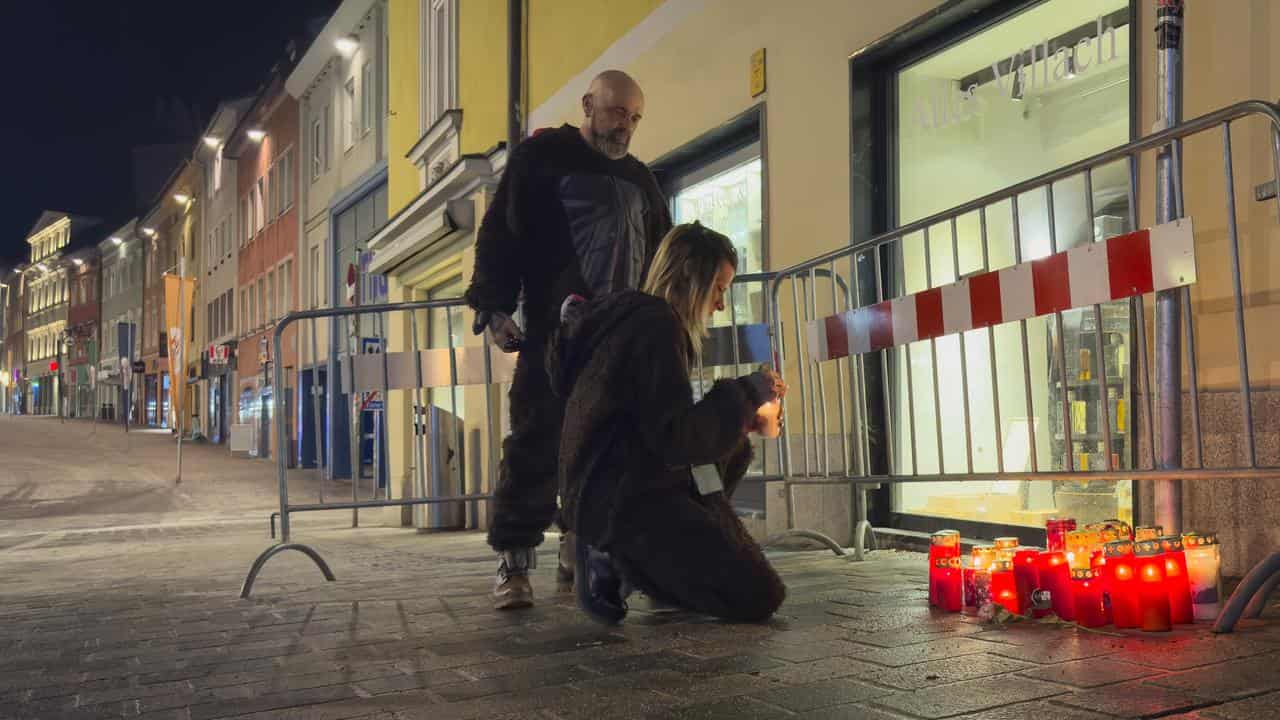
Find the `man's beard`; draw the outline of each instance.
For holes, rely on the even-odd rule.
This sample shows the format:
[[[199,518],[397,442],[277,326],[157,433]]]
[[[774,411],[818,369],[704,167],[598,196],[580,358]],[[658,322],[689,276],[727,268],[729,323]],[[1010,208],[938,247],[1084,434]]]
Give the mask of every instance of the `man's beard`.
[[[618,160],[628,155],[630,136],[625,130],[618,129],[603,132],[598,129],[593,119],[591,126],[592,143],[597,150],[611,159]]]

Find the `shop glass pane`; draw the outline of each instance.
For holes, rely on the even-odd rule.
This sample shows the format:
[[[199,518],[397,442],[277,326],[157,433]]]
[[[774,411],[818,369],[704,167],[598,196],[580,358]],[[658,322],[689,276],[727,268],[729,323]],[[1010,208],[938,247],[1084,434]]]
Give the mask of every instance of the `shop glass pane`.
[[[1121,144],[1129,140],[1129,4],[1121,0],[1048,0],[900,71],[897,77],[898,224],[909,223]],[[952,335],[914,344],[896,355],[894,418],[898,467],[904,472],[962,474],[972,471],[1019,473],[1066,469],[1069,460],[1077,470],[1104,468],[1108,453],[1118,468],[1130,467],[1129,408],[1131,318],[1127,301],[1102,306],[1102,359],[1097,358],[1099,331],[1092,307],[1063,312],[1060,332],[1054,316],[964,333]],[[1127,231],[1127,167],[1117,163],[1094,170],[1087,187],[1083,174],[1069,178],[1019,197],[1017,218],[1008,200],[985,208],[985,220],[975,212],[929,228],[926,253],[924,233],[906,237],[894,254],[899,292],[910,293],[1015,263],[1014,222],[1020,235],[1020,260],[1027,261]],[[1132,515],[1128,483],[1091,482],[1084,475],[1076,482],[1030,482],[1014,479],[985,482],[907,484],[894,486],[896,511],[1004,524],[1041,526],[1047,515],[1065,514],[1084,522]],[[1112,446],[1105,447],[1102,417],[1111,423]],[[1105,364],[1106,390],[1097,380]],[[1073,442],[1065,442],[1069,422]]]

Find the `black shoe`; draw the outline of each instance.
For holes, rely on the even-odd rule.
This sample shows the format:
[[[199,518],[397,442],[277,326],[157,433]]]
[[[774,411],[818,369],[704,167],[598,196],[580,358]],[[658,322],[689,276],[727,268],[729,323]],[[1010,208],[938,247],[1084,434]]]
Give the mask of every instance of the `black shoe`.
[[[579,606],[595,620],[608,625],[616,625],[627,615],[622,579],[607,553],[599,552],[578,537],[575,567],[575,589]]]

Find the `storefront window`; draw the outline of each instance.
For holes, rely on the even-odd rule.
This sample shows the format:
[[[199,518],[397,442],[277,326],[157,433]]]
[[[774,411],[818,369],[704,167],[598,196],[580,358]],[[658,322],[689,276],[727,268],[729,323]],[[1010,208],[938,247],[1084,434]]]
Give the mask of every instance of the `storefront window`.
[[[678,224],[696,221],[729,237],[737,251],[739,259],[738,274],[757,273],[764,269],[762,166],[758,143],[685,177],[673,197],[673,221]],[[713,318],[711,326],[728,325],[733,321],[735,312],[738,322],[763,322],[763,295],[765,283],[740,283],[734,292],[733,313],[728,308]]]
[[[897,223],[904,225],[1129,141],[1131,132],[1128,0],[1047,0],[911,65],[897,73]],[[1066,469],[1069,453],[1075,470],[1101,469],[1109,453],[1119,469],[1130,466],[1130,315],[1127,302],[1103,305],[1101,330],[1091,308],[1063,313],[1061,336],[1053,316],[1026,321],[1025,364],[1021,324],[1011,323],[967,333],[916,343],[894,352],[894,430],[897,467],[903,472],[966,474],[971,455],[974,473],[997,472],[997,446],[1008,474]],[[912,293],[953,282],[958,278],[1026,261],[1127,231],[1129,213],[1126,165],[1120,162],[1094,171],[1088,199],[1083,176],[1054,184],[1052,233],[1047,193],[1041,189],[1019,196],[1017,218],[1009,201],[985,208],[986,249],[982,242],[982,219],[977,212],[906,237],[891,258],[899,293]],[[897,512],[1012,525],[1042,526],[1045,516],[1063,514],[1087,521],[1131,516],[1130,483],[1091,482],[1083,475],[1079,481],[1031,482],[1019,480],[894,485]],[[1104,411],[1111,426],[1111,447],[1105,447],[1101,419]],[[1063,437],[1066,422],[1073,428],[1069,448]],[[967,446],[964,412],[968,407],[970,440]],[[1097,381],[1105,363],[1105,394]],[[1100,332],[1103,358],[1096,357]]]
[[[428,312],[426,333],[427,347],[432,349],[447,348],[462,348],[469,330],[468,310],[463,306],[455,306],[445,309],[433,309]],[[446,387],[438,387],[428,390],[430,403],[444,411],[458,415],[459,419],[465,420],[465,389]],[[461,277],[433,288],[428,294],[428,298],[434,300],[454,298],[460,297],[465,290]]]

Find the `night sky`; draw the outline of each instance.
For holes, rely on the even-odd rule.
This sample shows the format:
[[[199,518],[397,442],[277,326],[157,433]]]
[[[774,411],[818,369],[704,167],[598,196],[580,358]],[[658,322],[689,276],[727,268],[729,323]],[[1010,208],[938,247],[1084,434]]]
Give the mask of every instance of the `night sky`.
[[[193,143],[221,99],[251,94],[284,51],[289,38],[306,37],[308,26],[318,29],[341,0],[222,0],[202,3],[189,0],[8,0],[0,3],[0,26],[5,29],[7,58],[0,127],[0,268],[21,260],[27,255],[26,234],[44,208],[105,218],[113,230],[137,211],[132,185],[131,152],[135,146],[176,142]]]

